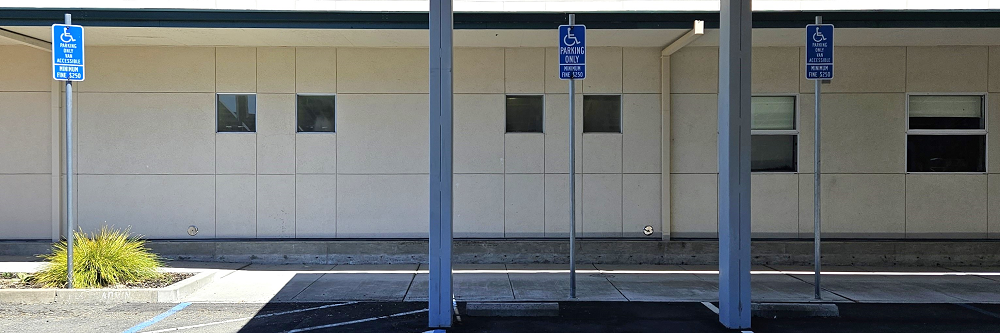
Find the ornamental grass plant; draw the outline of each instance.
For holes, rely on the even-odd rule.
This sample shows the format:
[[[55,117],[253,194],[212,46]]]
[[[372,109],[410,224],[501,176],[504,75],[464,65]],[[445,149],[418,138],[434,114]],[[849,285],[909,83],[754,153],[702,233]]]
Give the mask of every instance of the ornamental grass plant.
[[[98,288],[159,278],[161,274],[157,271],[162,265],[160,258],[145,247],[145,241],[139,236],[131,236],[128,228],[121,230],[105,226],[97,232],[89,235],[82,231],[74,231],[74,255],[73,259],[74,281],[74,288]],[[37,283],[50,287],[65,287],[67,280],[67,243],[64,241],[53,246],[52,253],[39,256],[49,263],[33,276]]]

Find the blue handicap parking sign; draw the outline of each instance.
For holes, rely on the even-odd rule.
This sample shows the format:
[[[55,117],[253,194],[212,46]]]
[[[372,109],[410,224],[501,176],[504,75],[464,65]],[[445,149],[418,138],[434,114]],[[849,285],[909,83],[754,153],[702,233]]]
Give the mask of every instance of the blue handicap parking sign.
[[[586,75],[586,27],[582,25],[561,25],[559,28],[559,77],[564,80],[575,79],[585,79]]]
[[[63,81],[84,81],[84,31],[82,26],[74,25],[56,24],[52,26],[52,39],[53,79]]]
[[[834,26],[830,24],[809,24],[806,29],[806,78],[812,80],[825,80],[833,78],[834,60]]]

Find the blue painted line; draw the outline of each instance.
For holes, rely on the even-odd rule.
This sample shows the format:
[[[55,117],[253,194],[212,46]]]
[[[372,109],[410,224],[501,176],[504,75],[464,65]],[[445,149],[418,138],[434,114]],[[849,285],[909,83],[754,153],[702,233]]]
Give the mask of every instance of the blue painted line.
[[[124,333],[135,333],[164,319],[175,313],[180,311],[185,308],[191,304],[190,302],[185,302],[179,304],[175,306],[169,310],[158,315],[144,322],[134,326],[122,332]]]

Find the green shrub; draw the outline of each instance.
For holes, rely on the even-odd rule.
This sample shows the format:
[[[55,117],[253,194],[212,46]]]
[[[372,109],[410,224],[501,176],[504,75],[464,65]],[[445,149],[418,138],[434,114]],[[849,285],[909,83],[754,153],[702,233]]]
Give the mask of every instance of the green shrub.
[[[131,238],[129,229],[121,230],[113,229],[106,226],[96,233],[89,235],[81,231],[74,231],[74,288],[95,288],[104,287],[156,278],[161,275],[156,271],[162,265],[159,257],[144,247],[145,241],[136,236]],[[50,287],[65,287],[67,280],[67,246],[66,241],[53,245],[52,253],[40,256],[49,263],[34,276],[37,283]]]

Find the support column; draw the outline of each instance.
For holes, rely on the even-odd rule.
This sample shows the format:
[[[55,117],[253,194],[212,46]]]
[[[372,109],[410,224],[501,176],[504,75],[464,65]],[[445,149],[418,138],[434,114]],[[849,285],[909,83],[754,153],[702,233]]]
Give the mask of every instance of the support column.
[[[430,0],[429,21],[429,107],[430,187],[429,271],[429,327],[440,328],[452,326],[453,285],[452,280],[452,249],[453,227],[452,223],[453,187],[453,58],[453,19],[452,0]]]
[[[752,39],[751,0],[722,0],[720,18],[719,116],[719,168],[719,187],[718,194],[720,267],[719,312],[720,322],[729,329],[749,329],[751,321],[750,257],[750,207],[751,69]]]

